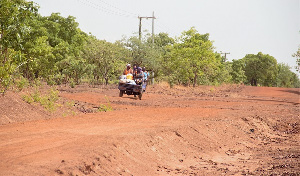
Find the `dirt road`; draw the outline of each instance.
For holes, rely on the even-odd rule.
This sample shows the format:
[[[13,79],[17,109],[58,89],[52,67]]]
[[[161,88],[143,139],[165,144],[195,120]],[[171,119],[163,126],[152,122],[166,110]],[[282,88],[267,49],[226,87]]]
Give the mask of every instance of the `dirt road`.
[[[84,112],[74,116],[50,118],[48,119],[31,117],[26,114],[27,120],[20,113],[16,118],[21,117],[22,121],[15,120],[10,123],[4,123],[4,114],[0,114],[3,123],[0,127],[0,175],[262,175],[300,175],[300,89],[292,89],[236,86],[185,88],[179,87],[171,89],[163,86],[149,87],[141,101],[130,96],[118,97],[118,89],[100,89],[81,87],[74,89],[60,89],[62,98],[76,102],[77,109]],[[87,113],[100,104],[107,104],[107,99],[114,110],[107,112]],[[35,112],[33,107],[29,112]],[[3,107],[9,105],[0,104]]]

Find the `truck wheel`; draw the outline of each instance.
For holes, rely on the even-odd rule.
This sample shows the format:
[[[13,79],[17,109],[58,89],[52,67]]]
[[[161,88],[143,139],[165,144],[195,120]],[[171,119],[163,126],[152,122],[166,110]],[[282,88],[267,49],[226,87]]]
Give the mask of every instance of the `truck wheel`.
[[[122,97],[124,92],[121,90],[120,89],[119,97]]]

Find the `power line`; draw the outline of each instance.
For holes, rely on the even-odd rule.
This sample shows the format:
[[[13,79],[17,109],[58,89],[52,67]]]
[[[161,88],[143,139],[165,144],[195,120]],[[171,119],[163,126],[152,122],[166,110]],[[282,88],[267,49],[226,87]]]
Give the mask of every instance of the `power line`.
[[[107,2],[103,0],[97,0],[104,4],[106,4],[106,5],[118,10],[118,11],[122,11],[128,14],[132,14],[130,16],[134,17],[139,16],[138,14],[127,11],[120,8]],[[162,31],[169,31],[167,32],[172,33],[176,34],[171,30],[170,29],[170,28],[163,25],[157,24],[156,23],[156,27],[157,27]],[[147,23],[151,23],[147,21],[146,24],[150,26],[149,27],[152,25]]]
[[[89,6],[102,11],[108,13],[115,15],[121,16],[124,17],[129,17],[136,18],[136,16],[140,16],[138,14],[127,11],[120,8],[107,2],[103,0],[97,0],[100,2],[105,5],[113,8],[117,10],[117,11],[110,9],[104,7],[94,3],[89,0],[77,0],[84,4],[89,5]],[[170,28],[163,26],[159,25],[161,24],[156,24],[157,27],[163,31],[170,31],[170,33],[174,33],[175,34]],[[145,24],[147,25],[151,26],[151,24]],[[124,13],[119,12],[119,11],[123,11]],[[86,2],[81,2],[81,1],[85,1]],[[145,23],[149,23],[148,21]],[[90,4],[87,4],[88,3]]]
[[[144,28],[148,28],[145,30],[149,31],[147,30],[152,28],[152,21],[146,20],[145,20],[143,24],[143,26],[147,26]]]
[[[155,24],[155,28],[158,28],[160,32],[156,32],[159,33],[167,33],[171,38],[172,36],[176,37],[176,33],[174,31],[167,27],[163,25],[162,24],[161,22],[160,24],[158,19],[160,18],[156,18],[157,20]],[[146,21],[145,25],[149,28],[151,28],[151,23],[150,21]]]
[[[157,19],[154,16],[154,15],[151,17],[141,17],[135,13],[130,12],[122,9],[103,0],[99,0],[96,2],[100,2],[102,5],[96,3],[91,0],[76,0],[79,2],[87,6],[91,7],[104,13],[119,16],[129,18],[135,18],[138,16],[139,19],[146,18],[146,19],[151,18],[153,19],[152,22],[152,35],[154,35],[154,19]],[[168,31],[165,33],[173,33],[175,36],[175,33],[167,27],[160,24],[156,24],[156,27],[160,29],[162,31]],[[146,21],[145,25],[149,27],[151,26],[150,22]],[[139,30],[139,38],[141,34],[140,34],[141,32]]]
[[[88,0],[77,0],[78,2],[85,5],[95,9],[99,12],[97,13],[101,12],[99,13],[103,12],[109,14],[120,16],[121,16],[123,15],[121,15],[117,13],[113,12],[101,7],[101,6],[95,4]],[[106,32],[110,34],[111,35],[115,35],[110,31]],[[125,16],[123,16],[123,17],[127,17]]]
[[[121,13],[121,12],[106,8],[88,0],[77,0],[77,1],[93,8],[109,14],[125,17],[136,18],[136,16],[130,15],[123,13]],[[123,9],[122,11],[124,11]]]
[[[165,26],[161,23],[160,24],[158,19],[156,25],[161,31],[165,31],[165,33],[171,34],[171,33],[175,34],[176,33],[169,28]]]
[[[126,13],[131,14],[136,17],[137,16],[139,16],[137,14],[129,12],[125,10],[119,8],[111,4],[110,4],[103,0],[98,0],[101,2],[105,4],[118,10],[120,10]]]

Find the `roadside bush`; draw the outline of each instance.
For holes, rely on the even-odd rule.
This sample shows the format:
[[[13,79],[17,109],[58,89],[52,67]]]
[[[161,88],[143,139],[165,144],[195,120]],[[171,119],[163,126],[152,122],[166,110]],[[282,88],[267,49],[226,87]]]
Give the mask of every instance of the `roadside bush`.
[[[19,90],[17,91],[22,91],[24,88],[29,86],[29,82],[26,78],[22,77],[20,77],[20,78],[15,80],[15,84],[17,89]]]
[[[55,111],[58,104],[56,103],[58,100],[58,95],[59,91],[58,91],[53,88],[51,88],[49,92],[47,94],[43,95],[41,95],[40,89],[36,88],[33,93],[32,93],[28,95],[23,95],[22,98],[24,101],[30,104],[34,103],[32,102],[38,103],[42,106],[47,110],[51,112]]]
[[[70,78],[69,85],[71,88],[75,88],[75,82],[73,78],[71,80]]]
[[[32,81],[30,81],[30,86],[33,87],[40,87],[42,84],[42,78],[37,78]]]
[[[106,106],[105,104],[100,104],[99,108],[98,109],[99,112],[104,112],[102,111],[106,112],[109,111],[113,111],[113,109],[111,105],[110,101],[105,95],[105,98],[107,102]]]
[[[34,102],[34,100],[32,96],[30,95],[23,95],[22,98],[24,101],[30,104]]]
[[[52,75],[48,77],[47,80],[47,84],[51,86],[56,85],[56,81],[54,80],[54,76]]]
[[[41,99],[39,90],[36,89],[31,95],[35,103],[36,102],[40,102]]]

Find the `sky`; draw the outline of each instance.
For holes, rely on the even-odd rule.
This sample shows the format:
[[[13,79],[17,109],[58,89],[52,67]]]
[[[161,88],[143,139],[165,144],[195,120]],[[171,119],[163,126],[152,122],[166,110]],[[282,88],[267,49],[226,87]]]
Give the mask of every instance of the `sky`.
[[[154,34],[162,32],[168,33],[172,37],[179,37],[183,31],[186,31],[193,27],[201,34],[210,33],[210,40],[214,41],[215,51],[229,53],[226,58],[230,61],[243,58],[247,54],[256,54],[260,52],[271,55],[277,59],[278,63],[285,63],[292,67],[296,66],[296,58],[291,56],[297,51],[300,46],[300,0],[183,0],[88,0],[32,0],[40,6],[39,13],[43,16],[47,16],[59,12],[63,17],[74,16],[79,24],[79,28],[85,32],[90,33],[99,39],[114,42],[123,38],[137,35],[139,27],[139,21],[138,17],[151,17],[154,11]],[[143,34],[152,32],[152,19],[142,19],[142,28]],[[290,70],[296,72],[294,68]]]

